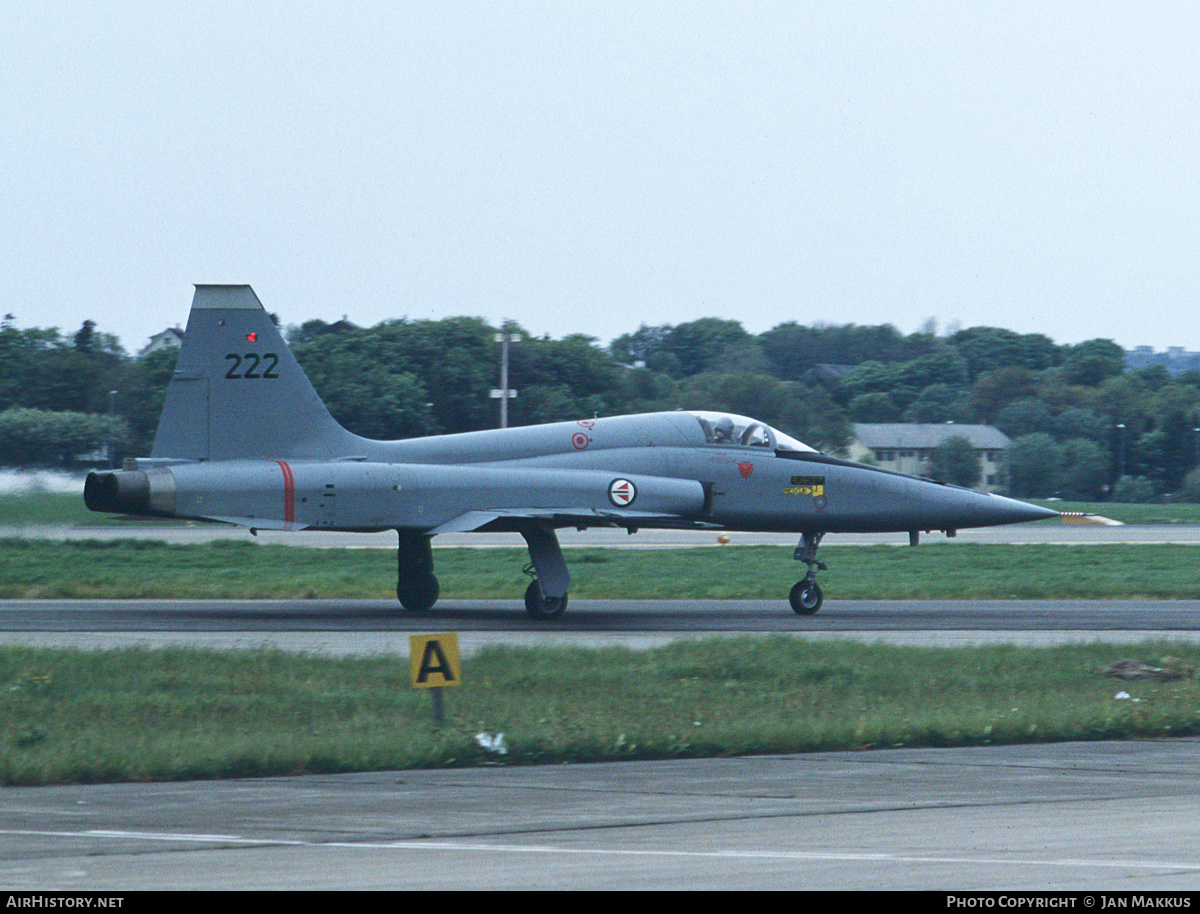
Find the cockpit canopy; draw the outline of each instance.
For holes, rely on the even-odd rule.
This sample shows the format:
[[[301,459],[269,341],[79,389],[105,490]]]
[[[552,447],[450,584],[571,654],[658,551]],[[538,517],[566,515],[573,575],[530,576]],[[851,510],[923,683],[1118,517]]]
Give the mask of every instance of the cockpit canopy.
[[[760,421],[740,415],[706,411],[689,412],[699,423],[709,444],[730,446],[756,447],[814,453],[814,449]]]

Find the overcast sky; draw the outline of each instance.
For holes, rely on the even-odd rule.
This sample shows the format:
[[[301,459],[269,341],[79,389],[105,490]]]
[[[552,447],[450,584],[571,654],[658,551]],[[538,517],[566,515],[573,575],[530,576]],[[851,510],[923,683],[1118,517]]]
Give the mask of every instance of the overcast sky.
[[[941,330],[983,324],[1045,334],[1062,344],[1103,336],[1123,345],[1200,347],[1200,4],[1189,2],[646,2],[152,2],[64,3],[36,0],[0,5],[0,309],[22,326],[57,326],[71,333],[88,317],[136,350],[154,332],[185,321],[194,283],[249,283],[285,324],[346,317],[363,326],[393,317],[513,319],[537,335],[588,334],[606,342],[643,324],[675,324],[705,316],[736,319],[755,334],[783,322],[893,324],[907,334],[934,318]]]

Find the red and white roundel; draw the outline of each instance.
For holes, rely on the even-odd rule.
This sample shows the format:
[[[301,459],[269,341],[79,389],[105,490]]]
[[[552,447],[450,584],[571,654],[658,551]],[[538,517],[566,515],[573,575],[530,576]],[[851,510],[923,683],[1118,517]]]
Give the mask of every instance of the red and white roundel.
[[[580,450],[586,449],[590,443],[590,439],[586,433],[578,432],[572,436],[572,443],[575,449]]]
[[[624,507],[632,504],[636,497],[637,491],[634,483],[626,479],[616,479],[610,485],[608,491],[608,495],[611,502],[618,507]]]

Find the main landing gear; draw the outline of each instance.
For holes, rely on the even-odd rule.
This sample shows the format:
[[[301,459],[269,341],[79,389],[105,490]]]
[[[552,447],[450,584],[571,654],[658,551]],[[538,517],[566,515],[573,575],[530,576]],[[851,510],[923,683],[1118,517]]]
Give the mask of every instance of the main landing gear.
[[[534,578],[525,592],[525,608],[533,619],[540,621],[556,619],[562,615],[567,606],[570,576],[554,529],[548,525],[530,524],[520,531],[528,546]]]
[[[567,607],[570,578],[554,529],[548,525],[531,523],[520,530],[528,546],[531,561],[526,570],[533,578],[525,593],[525,607],[531,617],[540,621],[558,619]],[[402,606],[408,611],[423,612],[431,609],[438,599],[440,588],[434,572],[431,544],[432,537],[417,531],[400,530],[397,557],[397,597]]]
[[[808,568],[807,575],[790,590],[789,601],[794,612],[800,615],[813,615],[819,610],[823,602],[823,593],[815,579],[816,570],[827,571],[827,566],[816,558],[817,548],[824,534],[823,532],[803,533],[792,558],[806,564]]]
[[[555,531],[548,525],[531,523],[520,530],[528,546],[531,561],[526,570],[533,578],[524,595],[526,610],[534,620],[547,621],[559,618],[567,607],[570,578]],[[439,583],[433,572],[431,537],[419,532],[399,530],[397,598],[406,610],[421,613],[432,608],[439,596]],[[815,557],[824,532],[803,533],[792,558],[807,564],[807,575],[790,590],[789,601],[794,612],[800,615],[813,615],[822,607],[823,593],[815,578],[817,571],[827,570],[827,566]]]
[[[431,544],[432,537],[413,531],[399,530],[397,598],[406,611],[423,612],[431,609],[438,599],[440,588],[438,580],[434,574]]]
[[[566,594],[559,597],[548,597],[542,592],[540,581],[536,578],[530,582],[524,597],[526,610],[532,618],[539,621],[555,619],[562,615],[568,603],[568,598]]]

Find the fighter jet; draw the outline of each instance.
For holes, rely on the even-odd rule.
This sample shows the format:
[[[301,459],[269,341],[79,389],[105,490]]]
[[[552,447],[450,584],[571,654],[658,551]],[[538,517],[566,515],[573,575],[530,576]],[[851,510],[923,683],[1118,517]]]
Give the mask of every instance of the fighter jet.
[[[198,285],[150,458],[129,459],[122,470],[91,472],[85,482],[84,503],[93,511],[148,517],[197,519],[268,530],[398,531],[398,598],[405,610],[429,610],[440,596],[430,542],[441,533],[477,531],[518,532],[528,546],[533,571],[524,604],[534,620],[556,619],[567,607],[570,578],[556,532],[564,528],[655,528],[798,533],[795,557],[808,571],[788,595],[797,614],[815,614],[824,600],[815,572],[827,568],[815,555],[826,533],[907,531],[914,546],[921,532],[1009,524],[1057,516],[1055,512],[1013,500],[827,456],[759,420],[715,412],[678,411],[608,417],[393,441],[368,440],[343,429],[327,410],[252,289],[245,285]]]

